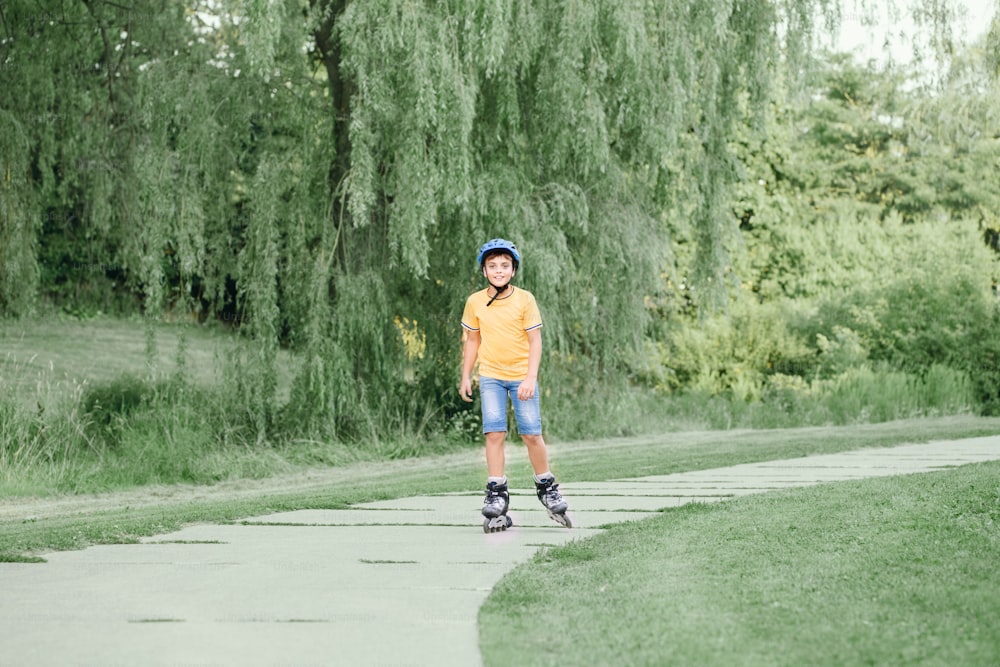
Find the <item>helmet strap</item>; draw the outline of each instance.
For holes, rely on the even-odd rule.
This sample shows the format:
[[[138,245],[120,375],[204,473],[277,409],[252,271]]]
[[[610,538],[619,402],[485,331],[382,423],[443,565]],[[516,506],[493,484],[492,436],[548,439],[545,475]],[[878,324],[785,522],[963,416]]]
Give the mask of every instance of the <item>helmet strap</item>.
[[[505,292],[510,283],[508,283],[499,288],[491,283],[490,284],[496,291],[495,295],[488,300],[487,307],[488,307],[503,293]]]

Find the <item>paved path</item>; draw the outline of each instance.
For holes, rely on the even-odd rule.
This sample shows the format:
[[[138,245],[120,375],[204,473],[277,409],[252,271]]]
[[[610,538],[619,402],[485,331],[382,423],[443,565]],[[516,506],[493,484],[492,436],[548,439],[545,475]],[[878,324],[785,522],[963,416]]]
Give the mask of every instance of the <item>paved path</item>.
[[[713,502],[747,494],[834,481],[931,471],[962,464],[1000,459],[1000,436],[865,450],[602,483],[566,483],[561,486],[570,503],[575,529],[566,531],[549,520],[529,489],[514,491],[511,513],[516,527],[504,533],[483,534],[479,526],[480,494],[431,495],[363,504],[347,510],[303,510],[257,517],[236,525],[198,525],[132,545],[104,546],[46,555],[46,564],[0,564],[0,665],[423,665],[468,667],[479,664],[477,611],[500,577],[543,547],[593,535],[604,524],[641,518],[656,510],[692,502]]]

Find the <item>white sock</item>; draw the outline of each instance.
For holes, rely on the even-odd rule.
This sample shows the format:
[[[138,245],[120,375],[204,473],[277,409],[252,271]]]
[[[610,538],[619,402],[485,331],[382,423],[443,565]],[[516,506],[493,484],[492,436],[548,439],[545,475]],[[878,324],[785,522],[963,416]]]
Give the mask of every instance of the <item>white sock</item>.
[[[496,483],[498,486],[501,485],[507,484],[507,478],[505,475],[500,477],[488,476],[488,483]]]
[[[550,471],[547,471],[541,474],[535,474],[534,477],[535,482],[540,483],[547,479],[551,480],[555,479]]]

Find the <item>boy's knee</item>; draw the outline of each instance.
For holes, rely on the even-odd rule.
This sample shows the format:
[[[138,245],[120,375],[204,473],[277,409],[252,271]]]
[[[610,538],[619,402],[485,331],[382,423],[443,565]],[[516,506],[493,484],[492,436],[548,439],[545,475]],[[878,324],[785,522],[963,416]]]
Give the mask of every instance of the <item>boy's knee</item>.
[[[545,445],[543,437],[539,434],[535,435],[526,435],[522,434],[522,439],[528,447],[539,447]]]

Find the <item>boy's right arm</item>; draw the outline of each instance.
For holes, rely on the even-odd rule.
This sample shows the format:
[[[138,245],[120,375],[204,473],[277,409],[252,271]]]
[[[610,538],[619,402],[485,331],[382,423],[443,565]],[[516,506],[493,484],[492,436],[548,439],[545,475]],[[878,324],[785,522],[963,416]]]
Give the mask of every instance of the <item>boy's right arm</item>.
[[[463,353],[462,375],[460,385],[460,394],[462,399],[467,402],[472,402],[472,380],[471,375],[478,355],[478,351],[481,339],[479,331],[465,330],[466,336]]]

